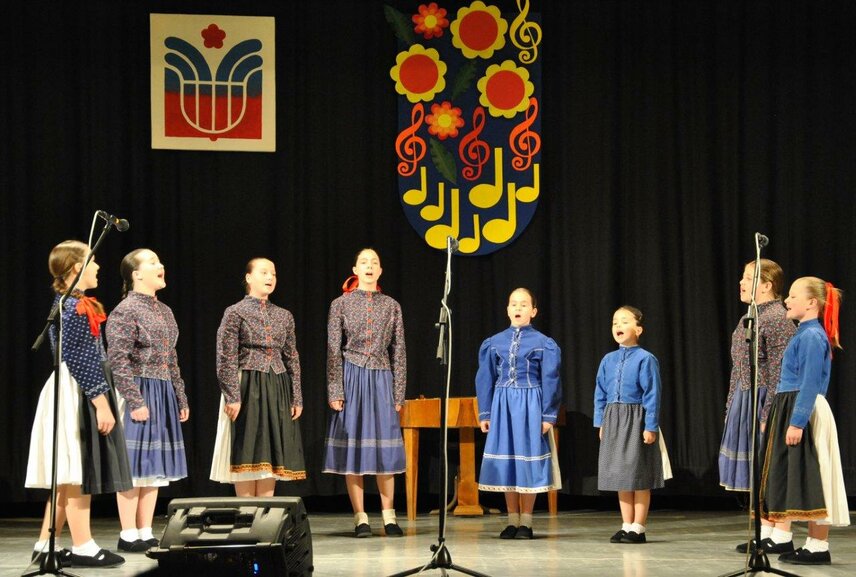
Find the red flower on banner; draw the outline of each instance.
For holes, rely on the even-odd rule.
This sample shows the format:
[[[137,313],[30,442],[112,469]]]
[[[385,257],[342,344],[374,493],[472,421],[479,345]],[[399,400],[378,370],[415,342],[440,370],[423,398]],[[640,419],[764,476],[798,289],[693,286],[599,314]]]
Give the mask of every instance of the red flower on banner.
[[[529,77],[529,73],[526,68],[518,67],[512,60],[506,60],[500,65],[495,64],[488,67],[484,76],[477,82],[477,87],[480,93],[479,103],[487,108],[492,116],[499,117],[512,118],[518,113],[526,110],[529,105],[529,99],[534,92],[534,86]]]
[[[390,71],[390,76],[396,83],[395,89],[400,94],[406,96],[411,103],[433,100],[434,96],[445,89],[446,82],[444,77],[448,66],[440,60],[439,53],[434,48],[426,49],[421,45],[415,44],[408,50],[399,53],[396,58],[396,64]]]
[[[468,7],[463,7],[458,10],[457,17],[451,24],[450,29],[454,46],[461,50],[465,57],[471,59],[478,57],[486,59],[491,58],[496,50],[502,49],[505,45],[505,34],[508,29],[508,24],[496,6],[487,6],[480,0],[476,0]]]
[[[422,4],[418,8],[419,13],[412,16],[412,20],[416,25],[414,29],[416,34],[422,34],[426,40],[434,37],[439,37],[443,35],[443,28],[449,27],[449,22],[446,17],[447,13],[446,9],[440,8],[434,1],[427,5]]]
[[[458,136],[458,129],[464,125],[464,120],[461,116],[461,109],[458,107],[452,107],[451,102],[445,101],[441,104],[432,104],[431,109],[432,114],[428,115],[426,118],[429,133],[436,136],[441,140],[445,140],[448,136],[454,138]]]
[[[215,24],[211,23],[206,29],[202,30],[201,35],[204,40],[204,46],[207,48],[223,48],[223,41],[226,36],[226,32],[221,29]]]

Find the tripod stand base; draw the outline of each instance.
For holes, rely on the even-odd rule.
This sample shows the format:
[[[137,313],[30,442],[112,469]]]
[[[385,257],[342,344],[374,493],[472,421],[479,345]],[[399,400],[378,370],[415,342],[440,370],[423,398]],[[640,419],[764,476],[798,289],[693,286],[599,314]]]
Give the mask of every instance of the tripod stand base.
[[[24,572],[20,577],[30,577],[40,575],[62,575],[68,577],[81,577],[80,575],[67,571],[61,567],[58,559],[55,555],[53,559],[48,558],[41,562],[37,568]]]
[[[449,552],[444,543],[431,545],[431,550],[435,553],[431,560],[426,564],[398,573],[392,575],[389,577],[403,577],[429,570],[439,569],[442,575],[446,575],[446,570],[449,569],[475,577],[489,577],[489,576],[467,568],[459,566],[453,563]]]
[[[770,567],[769,561],[765,552],[757,550],[751,553],[746,567],[738,571],[722,575],[719,577],[736,577],[757,572],[764,572],[789,577],[798,577],[797,575],[775,568]]]

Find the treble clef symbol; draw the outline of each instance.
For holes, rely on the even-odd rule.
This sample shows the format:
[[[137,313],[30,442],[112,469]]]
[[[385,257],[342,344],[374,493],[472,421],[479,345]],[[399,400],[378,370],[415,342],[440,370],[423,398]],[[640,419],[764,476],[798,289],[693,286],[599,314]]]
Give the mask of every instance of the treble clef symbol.
[[[490,146],[479,137],[485,126],[485,112],[483,107],[477,106],[473,112],[472,123],[473,129],[467,134],[462,139],[459,146],[459,157],[467,166],[462,169],[462,175],[468,180],[476,180],[481,176],[482,167],[486,164],[490,157]]]
[[[518,171],[523,171],[528,169],[532,162],[532,158],[540,151],[541,141],[539,134],[530,130],[531,126],[537,118],[538,114],[538,102],[536,98],[531,97],[525,115],[525,119],[512,130],[509,135],[509,147],[515,155],[511,162],[512,167]]]
[[[422,103],[417,103],[413,108],[411,114],[411,126],[402,130],[395,141],[396,153],[401,161],[397,166],[398,173],[402,176],[410,176],[414,174],[418,163],[425,155],[427,147],[424,139],[415,134],[421,126],[424,118],[424,108]]]

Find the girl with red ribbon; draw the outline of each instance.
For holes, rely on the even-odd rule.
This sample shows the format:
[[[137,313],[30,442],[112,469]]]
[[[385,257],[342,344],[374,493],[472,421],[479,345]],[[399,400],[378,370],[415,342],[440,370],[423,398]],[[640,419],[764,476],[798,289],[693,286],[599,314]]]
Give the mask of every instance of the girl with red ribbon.
[[[67,517],[73,544],[72,550],[64,549],[57,555],[61,565],[80,567],[113,567],[125,562],[121,556],[100,548],[93,540],[90,529],[90,495],[122,491],[132,486],[122,426],[116,426],[117,404],[109,370],[104,364],[106,357],[102,341],[101,324],[107,319],[103,308],[95,298],[84,296],[84,291],[97,287],[99,266],[93,259],[83,268],[89,249],[85,243],[71,240],[58,244],[50,253],[49,268],[54,279],[55,307],[79,273],[80,278],[75,291],[65,300],[61,316],[62,328],[62,362],[59,372],[59,399],[54,399],[53,375],[49,378],[41,393],[32,430],[27,475],[25,486],[32,488],[51,488],[54,403],[58,404],[57,488],[56,527],[60,529]],[[39,540],[34,546],[32,561],[42,561],[49,541],[50,507],[48,503]],[[56,327],[51,327],[50,338],[53,349],[57,346]]]
[[[779,556],[779,560],[788,563],[817,565],[831,563],[828,539],[830,525],[847,526],[850,522],[835,421],[826,398],[830,377],[833,347],[841,348],[838,329],[838,317],[841,293],[832,284],[815,277],[803,277],[793,282],[786,300],[787,318],[800,323],[784,354],[780,380],[768,420],[760,494],[762,514],[768,520],[777,522],[797,520],[808,521],[808,537],[804,546]]]

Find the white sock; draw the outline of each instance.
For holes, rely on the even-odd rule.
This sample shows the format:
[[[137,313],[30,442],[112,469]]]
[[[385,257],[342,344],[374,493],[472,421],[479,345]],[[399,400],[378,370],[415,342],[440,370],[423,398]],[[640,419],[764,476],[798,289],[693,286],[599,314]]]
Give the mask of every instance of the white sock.
[[[120,533],[120,538],[127,542],[133,542],[139,539],[139,533],[136,528],[134,529],[122,530]]]
[[[775,527],[770,525],[762,525],[760,535],[762,541],[767,538],[771,538],[771,536]]]
[[[520,513],[520,526],[523,526],[531,528],[532,526],[532,513]]]
[[[519,527],[521,522],[520,517],[521,517],[519,512],[514,513],[508,512],[508,525],[516,527]]]
[[[808,550],[809,552],[814,553],[825,552],[829,550],[829,542],[825,540],[821,540],[809,537],[807,537],[804,549]]]
[[[43,552],[47,550],[48,546],[49,540],[41,540],[39,541],[35,542],[33,550],[39,552]]]
[[[646,528],[645,526],[638,523],[633,523],[630,530],[640,535],[645,533]]]
[[[93,557],[100,551],[100,548],[93,539],[91,539],[79,547],[74,545],[72,548],[72,553],[75,555]]]
[[[632,524],[630,523],[622,523],[622,525],[621,529],[626,532],[628,532],[632,530]]]
[[[382,515],[383,523],[384,525],[391,524],[396,524],[396,513],[394,508],[392,509],[382,509]]]
[[[364,524],[368,524],[368,515],[364,512],[354,513],[354,521],[355,527]]]
[[[139,537],[140,539],[144,540],[153,539],[153,532],[151,527],[147,527],[138,529]]]
[[[793,538],[793,533],[788,531],[784,531],[775,527],[770,537],[773,542],[777,544],[781,544],[791,542]]]

